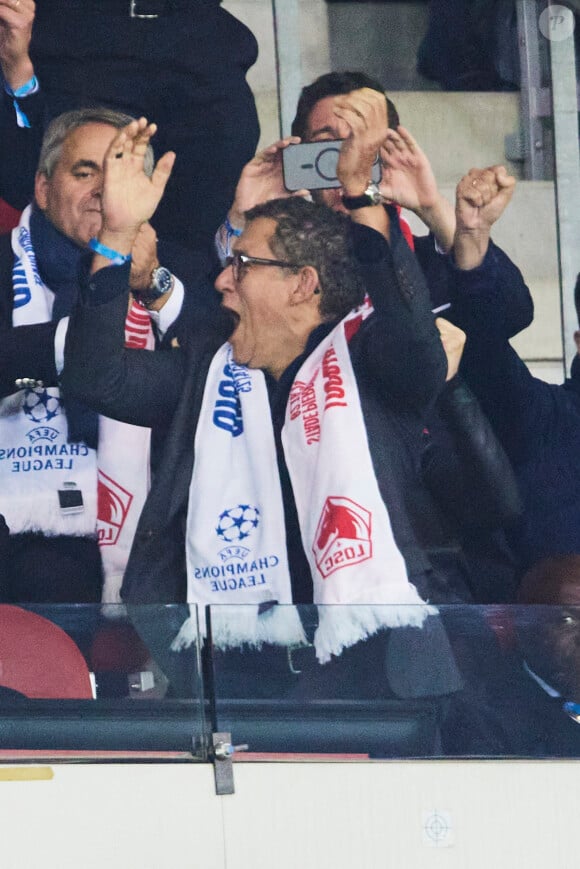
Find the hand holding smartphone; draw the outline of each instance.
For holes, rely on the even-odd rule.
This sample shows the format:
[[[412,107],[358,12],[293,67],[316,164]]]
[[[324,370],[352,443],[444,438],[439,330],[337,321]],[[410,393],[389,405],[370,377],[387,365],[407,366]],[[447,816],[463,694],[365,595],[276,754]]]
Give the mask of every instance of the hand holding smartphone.
[[[337,174],[337,164],[343,140],[324,140],[316,142],[290,145],[282,152],[284,183],[287,190],[292,191],[304,189],[310,190],[341,187]],[[380,159],[378,153],[372,168],[372,181],[379,183],[382,175]]]

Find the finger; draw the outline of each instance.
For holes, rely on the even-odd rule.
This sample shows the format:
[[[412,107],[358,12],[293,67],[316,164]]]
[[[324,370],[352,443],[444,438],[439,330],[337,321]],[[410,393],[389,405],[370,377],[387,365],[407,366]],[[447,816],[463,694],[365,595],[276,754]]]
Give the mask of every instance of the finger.
[[[348,126],[352,132],[360,134],[365,131],[368,127],[367,119],[358,107],[347,105],[335,105],[334,109],[334,113],[336,117],[344,121]]]
[[[397,132],[400,138],[405,144],[409,149],[412,153],[419,152],[422,150],[417,142],[412,135],[406,128],[401,125],[398,125]]]
[[[138,132],[133,141],[133,152],[140,155],[144,155],[149,147],[150,141],[157,131],[157,126],[154,124],[149,124],[145,129],[138,131]]]
[[[482,203],[482,197],[481,193],[476,186],[473,186],[473,180],[465,177],[459,184],[456,191],[457,199],[465,202],[475,207],[480,207]]]
[[[401,151],[393,144],[387,144],[383,143],[379,150],[382,163],[395,169],[399,169],[404,167],[409,162],[408,157],[408,152]]]
[[[339,96],[335,97],[335,115],[337,107],[342,112],[350,112],[349,116],[357,118],[364,123],[365,127],[374,126],[379,124],[385,128],[385,134],[388,127],[387,118],[386,103],[384,95],[378,92],[367,88],[368,89],[362,89],[346,96]]]
[[[163,190],[171,174],[176,157],[175,151],[168,151],[158,161],[154,169],[151,180],[156,188]]]
[[[285,148],[292,144],[300,144],[302,139],[298,136],[289,136],[284,138],[275,144],[281,149]]]
[[[122,158],[127,137],[125,129],[124,127],[123,129],[119,130],[111,142],[105,156],[105,160],[113,160]]]
[[[4,0],[0,5],[0,12],[3,16],[7,16],[12,19],[16,20],[16,16],[21,12],[22,0],[18,3],[17,0]]]
[[[153,123],[149,123],[147,119],[143,117],[141,117],[129,125],[129,133],[128,138],[136,142],[142,141],[144,139],[149,140],[155,133],[157,129],[157,125]]]
[[[134,120],[124,127],[119,130],[111,142],[107,152],[107,157],[112,157],[119,159],[123,157],[126,152],[129,152],[132,147],[132,141],[142,127],[141,119],[139,120]]]
[[[301,141],[300,137],[294,136],[290,136],[283,139],[279,140],[256,154],[253,162],[258,165],[262,163],[273,163],[278,159],[282,151],[290,145],[295,145],[300,143]]]
[[[501,188],[508,189],[515,187],[516,183],[515,177],[509,174],[507,170],[503,165],[495,166],[495,175],[496,181]]]
[[[391,153],[395,150],[401,152],[407,150],[407,145],[396,131],[389,129],[386,136],[385,143],[385,147],[388,147]]]
[[[472,169],[461,181],[457,189],[457,194],[470,201],[480,207],[484,200],[491,198],[498,192],[498,186],[496,182],[494,173],[487,170],[478,170]]]
[[[131,142],[142,134],[148,125],[147,119],[143,117],[132,121],[123,128],[123,132],[125,133],[125,141]]]
[[[297,197],[311,200],[311,195],[309,190],[305,189],[295,191],[291,192],[290,197]]]

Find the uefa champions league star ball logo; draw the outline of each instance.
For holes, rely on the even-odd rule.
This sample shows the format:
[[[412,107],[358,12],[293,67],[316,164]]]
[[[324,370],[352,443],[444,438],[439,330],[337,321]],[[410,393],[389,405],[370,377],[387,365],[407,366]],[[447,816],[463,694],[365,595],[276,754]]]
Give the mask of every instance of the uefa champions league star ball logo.
[[[50,421],[60,414],[61,403],[59,397],[51,394],[45,389],[41,390],[26,390],[23,406],[24,414],[36,423],[42,423]]]
[[[245,540],[259,524],[260,518],[260,512],[258,508],[248,505],[240,505],[225,510],[220,514],[216,530],[217,535],[228,543],[236,543]]]

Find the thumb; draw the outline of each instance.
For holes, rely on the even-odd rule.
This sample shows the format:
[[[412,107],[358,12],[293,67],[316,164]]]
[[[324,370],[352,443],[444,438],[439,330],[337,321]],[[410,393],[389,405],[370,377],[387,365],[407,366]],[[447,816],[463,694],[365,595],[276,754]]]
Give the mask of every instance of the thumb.
[[[152,182],[155,187],[162,191],[164,190],[173,168],[175,162],[176,156],[175,152],[169,151],[164,154],[158,161],[155,167],[151,177]]]

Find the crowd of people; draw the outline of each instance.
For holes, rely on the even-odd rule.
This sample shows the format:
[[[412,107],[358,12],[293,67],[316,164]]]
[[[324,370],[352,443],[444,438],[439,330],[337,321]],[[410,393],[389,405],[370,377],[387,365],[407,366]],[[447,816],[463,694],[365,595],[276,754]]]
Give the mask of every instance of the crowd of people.
[[[461,678],[436,605],[531,602],[575,604],[580,576],[580,359],[560,387],[535,379],[509,343],[533,318],[533,302],[519,269],[491,239],[493,225],[509,207],[516,181],[500,165],[466,171],[450,204],[440,193],[427,156],[377,82],[358,72],[326,73],[302,91],[291,134],[251,157],[256,144],[255,108],[244,75],[256,55],[251,34],[215,3],[166,1],[119,24],[119,34],[138,45],[130,73],[114,65],[102,76],[74,25],[76,5],[27,0],[0,0],[0,58],[5,84],[0,130],[0,194],[19,211],[18,225],[0,239],[0,598],[4,602],[250,604],[247,619],[218,618],[211,634],[217,646],[311,644],[318,662],[334,661],[360,641],[400,633],[398,681],[410,655],[435,656],[439,675],[405,696],[460,696]],[[145,59],[168,74],[175,59],[148,55],[154,27],[179,29],[188,40],[186,23],[194,5],[224,41],[205,80],[184,68],[170,85],[141,71]],[[284,185],[283,153],[297,143],[342,139],[337,170],[340,187],[290,193]],[[291,608],[273,604],[350,604],[346,607],[320,606],[318,622],[310,632]],[[415,211],[430,232],[413,237],[400,209]],[[377,152],[383,165],[381,182],[369,182]],[[186,621],[174,642],[177,649],[189,645]],[[88,29],[92,4],[84,2],[82,19]],[[417,651],[417,634],[430,640]],[[132,88],[133,75],[148,87]],[[72,56],[61,63],[63,43]],[[108,0],[112,17],[121,5]]]

